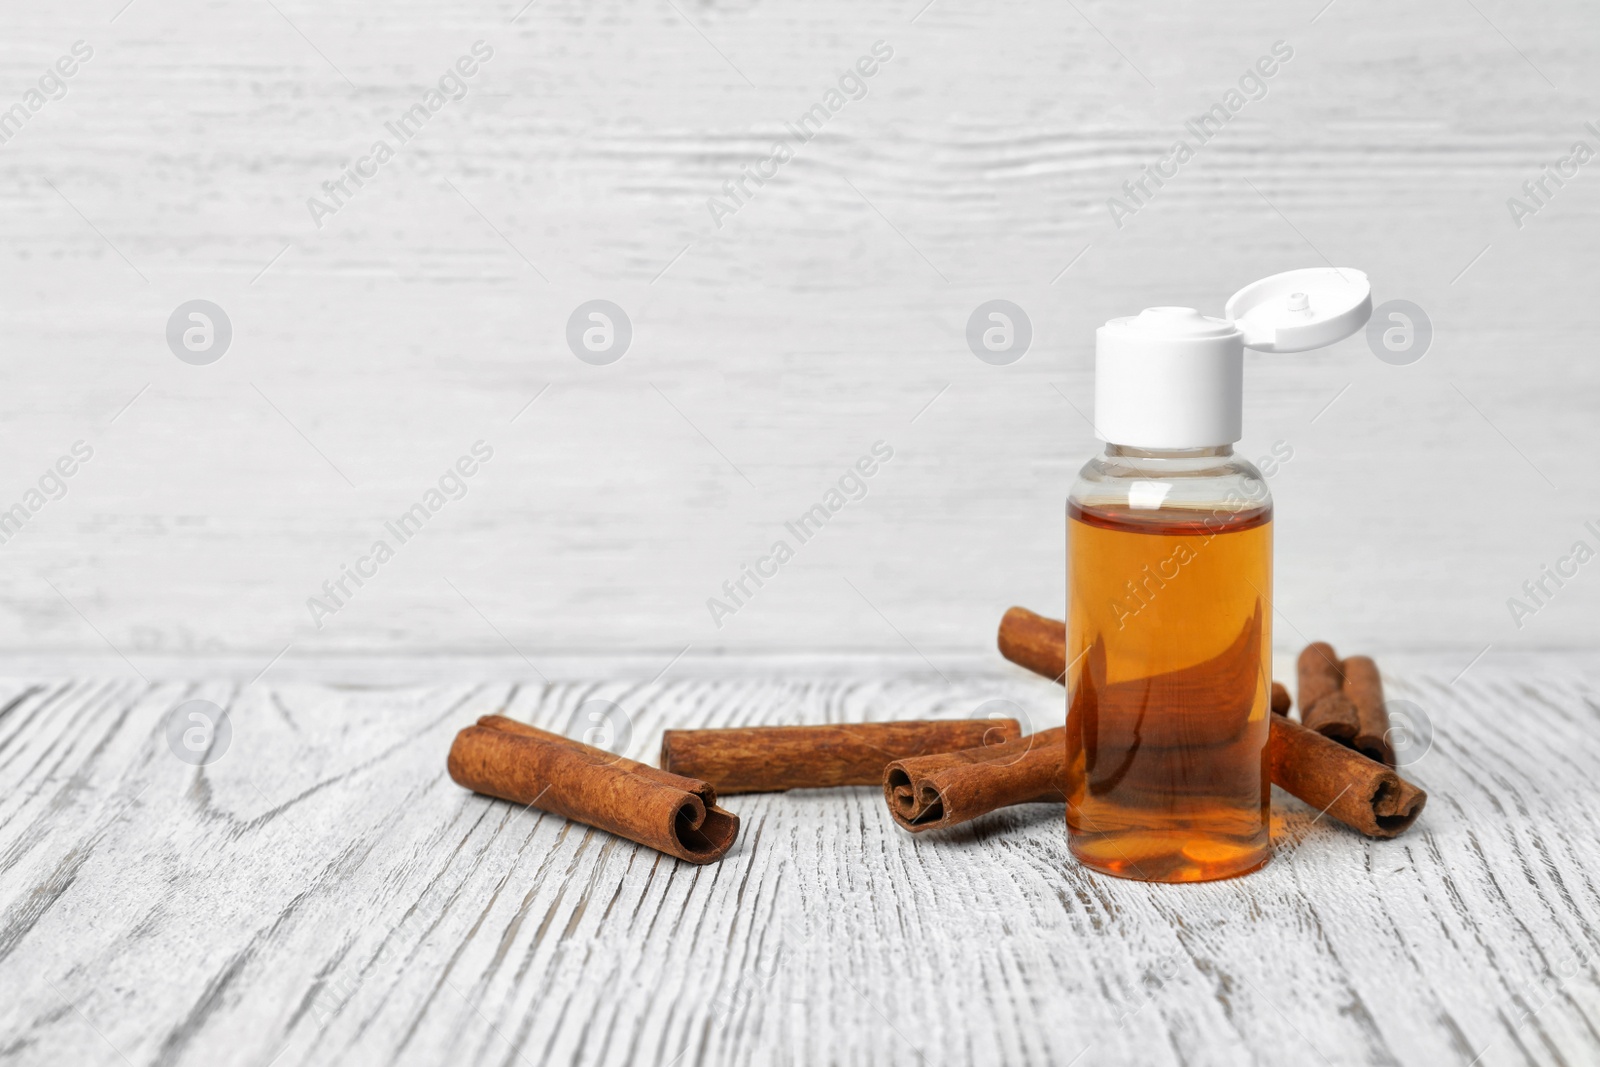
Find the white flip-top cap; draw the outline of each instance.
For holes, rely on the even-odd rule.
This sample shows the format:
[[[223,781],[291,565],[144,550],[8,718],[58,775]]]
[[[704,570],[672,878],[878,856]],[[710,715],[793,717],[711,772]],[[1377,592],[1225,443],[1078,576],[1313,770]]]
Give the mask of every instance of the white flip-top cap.
[[[1177,449],[1221,446],[1241,439],[1243,348],[1288,353],[1328,346],[1362,329],[1371,312],[1370,286],[1365,273],[1347,268],[1311,268],[1281,273],[1248,285],[1228,299],[1224,318],[1209,317],[1186,307],[1153,307],[1136,316],[1110,320],[1096,332],[1095,421],[1097,436],[1110,443],[1146,449]]]

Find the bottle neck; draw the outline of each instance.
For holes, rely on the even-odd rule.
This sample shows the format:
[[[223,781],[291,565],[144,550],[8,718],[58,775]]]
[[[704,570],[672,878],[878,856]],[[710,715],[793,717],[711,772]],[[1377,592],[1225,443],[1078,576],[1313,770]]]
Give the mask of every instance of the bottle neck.
[[[1108,457],[1113,457],[1137,460],[1179,460],[1224,457],[1233,456],[1233,448],[1231,444],[1183,449],[1145,449],[1107,443],[1104,454]]]

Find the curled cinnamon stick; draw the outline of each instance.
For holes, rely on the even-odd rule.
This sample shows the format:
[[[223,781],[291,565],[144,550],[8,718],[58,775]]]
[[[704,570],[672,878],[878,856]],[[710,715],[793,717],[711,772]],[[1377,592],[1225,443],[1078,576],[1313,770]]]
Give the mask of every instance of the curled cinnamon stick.
[[[1373,660],[1365,656],[1351,656],[1343,661],[1342,668],[1344,693],[1357,711],[1357,729],[1350,743],[1354,748],[1371,759],[1392,768],[1395,764],[1395,755],[1388,737],[1390,722],[1383,695],[1381,676]]]
[[[1001,744],[1021,736],[1021,725],[1014,719],[971,719],[731,728],[664,731],[659,763],[663,769],[710,783],[722,795],[783,790],[881,784],[886,766],[895,759]]]
[[[1341,663],[1331,645],[1324,642],[1314,642],[1303,650],[1297,661],[1300,719],[1305,726],[1342,743],[1353,742],[1359,727],[1359,713],[1343,689],[1343,672]]]
[[[1273,681],[1271,692],[1271,712],[1280,715],[1286,715],[1292,706],[1292,701],[1288,690],[1281,683]]]
[[[1066,801],[1061,783],[1066,727],[1057,727],[998,745],[898,760],[888,765],[883,776],[884,793],[892,816],[899,825],[911,832],[954,826],[1001,807],[1030,802]]]
[[[693,863],[702,864],[721,859],[737,837],[739,817],[717,806],[715,789],[706,783],[670,773],[501,716],[486,716],[457,734],[448,757],[448,771],[455,782],[474,791],[547,811],[595,827]]]
[[[1280,715],[1271,716],[1269,750],[1273,782],[1301,800],[1371,837],[1386,838],[1397,836],[1413,823],[1426,803],[1426,793],[1382,765]],[[1014,661],[1044,676],[1065,682],[1066,623],[1013,607],[1005,616],[1000,627],[1000,649],[1026,649],[1027,661]],[[1302,673],[1302,702],[1305,697],[1305,677]],[[994,767],[995,773],[1007,773],[1004,768]],[[1311,692],[1317,692],[1315,679]]]
[[[1412,826],[1426,802],[1426,793],[1383,765],[1293,721],[1275,717],[1269,743],[1274,783],[1317,809],[1373,838],[1392,838]]]

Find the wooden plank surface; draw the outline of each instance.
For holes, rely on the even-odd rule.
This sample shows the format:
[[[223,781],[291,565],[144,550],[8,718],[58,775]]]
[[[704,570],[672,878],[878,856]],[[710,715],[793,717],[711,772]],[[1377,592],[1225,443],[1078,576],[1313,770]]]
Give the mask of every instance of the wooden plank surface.
[[[465,793],[443,771],[452,732],[496,709],[574,735],[600,724],[648,759],[663,727],[968,715],[988,700],[1009,700],[1036,728],[1060,720],[1060,690],[1014,672],[908,676],[871,682],[838,678],[670,678],[643,683],[447,684],[403,689],[267,684],[6,681],[0,699],[0,1062],[111,1064],[845,1064],[1591,1063],[1600,1057],[1600,843],[1591,783],[1600,755],[1600,675],[1554,668],[1519,676],[1451,661],[1392,674],[1389,694],[1424,708],[1436,737],[1410,773],[1432,793],[1414,831],[1390,843],[1367,842],[1277,793],[1274,861],[1247,879],[1197,886],[1150,886],[1089,875],[1069,858],[1059,809],[1034,805],[944,835],[913,838],[895,829],[874,789],[731,798],[745,829],[724,863],[696,869],[562,820]],[[164,731],[172,708],[194,698],[228,705],[233,731],[227,752],[203,768],[176,759]]]

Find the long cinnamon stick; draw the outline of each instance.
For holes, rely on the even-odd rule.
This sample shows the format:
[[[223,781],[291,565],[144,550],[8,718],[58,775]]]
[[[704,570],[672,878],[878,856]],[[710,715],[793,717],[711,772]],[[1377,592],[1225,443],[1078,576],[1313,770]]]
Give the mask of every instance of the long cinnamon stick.
[[[1297,661],[1300,719],[1305,726],[1342,743],[1352,743],[1359,729],[1359,714],[1356,707],[1345,693],[1343,686],[1343,668],[1332,646],[1324,642],[1314,642],[1303,650]]]
[[[693,863],[702,864],[721,859],[737,837],[739,817],[717,806],[715,789],[707,783],[670,773],[501,716],[486,716],[457,734],[448,756],[448,771],[455,782],[474,791],[529,806],[593,826]]]
[[[795,789],[881,784],[886,766],[896,759],[1002,744],[1022,736],[1016,719],[970,719],[730,728],[664,731],[659,763],[663,769],[710,783],[722,795]]]
[[[1342,662],[1343,687],[1345,694],[1357,711],[1357,729],[1350,743],[1357,750],[1375,761],[1392,768],[1395,764],[1395,753],[1388,737],[1390,722],[1384,699],[1380,672],[1372,659],[1365,656],[1351,656]]]
[[[1066,801],[1061,781],[1066,727],[1056,727],[1003,744],[898,760],[888,765],[883,776],[884,793],[892,816],[899,825],[912,832],[954,826],[1001,807],[1028,802]]]
[[[1426,802],[1426,793],[1382,765],[1280,715],[1272,715],[1269,746],[1273,782],[1301,800],[1371,837],[1385,838],[1396,836],[1413,824]],[[1066,623],[1012,607],[1001,623],[999,644],[1003,655],[1009,649],[1022,651],[1024,659],[1012,661],[1064,684],[1066,653]],[[997,766],[995,773],[1007,773]]]

